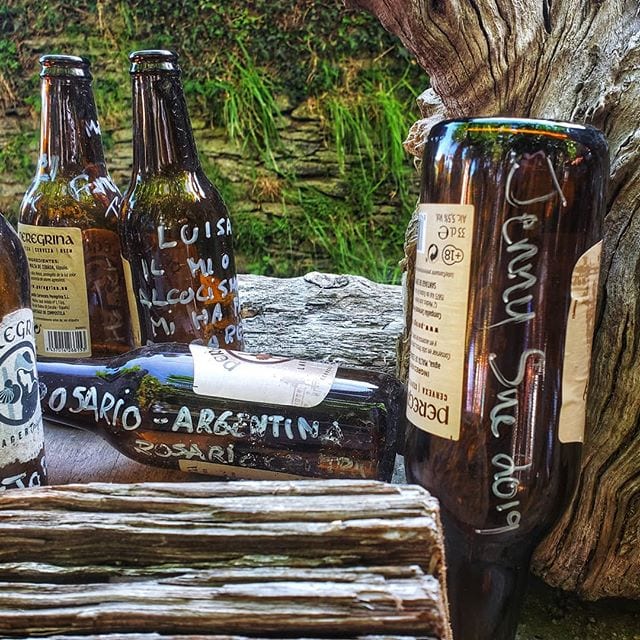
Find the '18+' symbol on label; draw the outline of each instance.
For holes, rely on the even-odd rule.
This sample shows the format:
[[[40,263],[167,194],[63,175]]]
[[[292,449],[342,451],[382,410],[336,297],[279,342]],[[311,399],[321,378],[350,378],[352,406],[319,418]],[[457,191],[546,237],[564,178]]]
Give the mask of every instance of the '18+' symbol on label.
[[[447,245],[442,249],[442,254],[443,262],[448,265],[456,264],[462,262],[464,258],[464,254],[463,250],[459,248],[452,245]]]

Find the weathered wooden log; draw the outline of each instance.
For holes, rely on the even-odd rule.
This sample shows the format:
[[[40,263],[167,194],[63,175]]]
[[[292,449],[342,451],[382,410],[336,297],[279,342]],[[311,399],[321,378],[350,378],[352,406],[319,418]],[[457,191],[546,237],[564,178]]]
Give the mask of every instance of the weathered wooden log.
[[[369,482],[328,481],[118,485],[100,484],[55,486],[0,495],[0,637],[40,636],[86,637],[104,634],[175,634],[299,637],[354,637],[373,634],[405,635],[449,639],[444,586],[444,562],[437,501],[420,488]]]
[[[197,635],[189,634],[188,636],[180,635],[162,635],[158,633],[113,633],[104,634],[102,633],[97,635],[93,634],[84,636],[69,635],[64,635],[46,636],[50,640],[274,640],[273,635],[268,638],[255,636],[203,635],[199,634]],[[352,636],[352,640],[435,640],[437,638],[422,636],[419,639],[414,636],[399,636],[385,635],[383,636]],[[306,638],[303,640],[330,640],[327,638],[319,638]],[[28,640],[25,638],[18,638],[15,640]]]
[[[133,630],[189,633],[207,630],[220,633],[250,633],[251,629],[259,628],[263,634],[274,633],[283,634],[330,633],[337,628],[344,634],[381,630],[407,632],[412,629],[433,632],[433,618],[438,616],[438,582],[431,576],[426,576],[416,568],[339,571],[308,570],[304,576],[270,576],[268,571],[257,575],[248,569],[242,577],[237,570],[232,578],[212,572],[210,585],[201,573],[157,580],[149,579],[110,584],[47,585],[30,583],[3,583],[0,588],[0,634],[12,636],[17,628],[24,634],[41,635],[43,631],[53,628],[66,631],[92,633]]]

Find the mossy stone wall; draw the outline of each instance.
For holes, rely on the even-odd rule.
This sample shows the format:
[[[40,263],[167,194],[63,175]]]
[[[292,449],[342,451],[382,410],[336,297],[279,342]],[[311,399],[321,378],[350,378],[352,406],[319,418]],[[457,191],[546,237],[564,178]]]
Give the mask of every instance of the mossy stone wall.
[[[24,0],[11,0],[0,11],[0,208],[13,219],[35,168],[39,131],[38,57],[46,52],[85,55],[90,58],[108,165],[122,191],[129,182],[132,150],[130,100],[127,52],[139,48],[169,47],[180,52],[187,100],[203,165],[229,204],[235,223],[237,261],[240,270],[283,276],[300,274],[312,269],[356,272],[378,280],[397,281],[404,231],[417,191],[418,180],[409,156],[402,156],[401,139],[414,116],[411,80],[421,75],[373,19],[346,13],[340,2],[255,2],[232,0],[222,8],[208,2],[158,2],[145,20],[145,7],[117,2],[52,2],[39,12]],[[183,7],[183,21],[176,21]]]

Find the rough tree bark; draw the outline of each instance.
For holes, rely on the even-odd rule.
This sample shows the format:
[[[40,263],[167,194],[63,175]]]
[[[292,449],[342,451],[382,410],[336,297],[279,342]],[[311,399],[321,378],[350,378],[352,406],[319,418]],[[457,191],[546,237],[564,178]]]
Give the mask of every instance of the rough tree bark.
[[[636,0],[362,0],[344,0],[347,6],[369,10],[409,49],[431,78],[431,87],[419,99],[423,119],[414,125],[405,144],[410,152],[419,156],[425,133],[441,118],[475,115],[515,115],[587,122],[603,130],[609,139],[612,165],[601,282],[601,306],[595,341],[591,388],[588,404],[588,437],[577,495],[561,521],[536,552],[535,570],[550,583],[574,591],[589,599],[611,596],[640,597],[640,392],[640,366],[637,355],[640,347],[640,88],[640,6]],[[406,248],[411,282],[411,258],[415,237],[410,226]]]

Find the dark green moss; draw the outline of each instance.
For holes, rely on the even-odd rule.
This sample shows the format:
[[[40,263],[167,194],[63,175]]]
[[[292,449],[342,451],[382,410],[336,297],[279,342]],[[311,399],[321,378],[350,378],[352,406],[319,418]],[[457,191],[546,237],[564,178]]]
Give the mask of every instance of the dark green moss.
[[[141,379],[136,392],[136,398],[138,405],[142,410],[146,410],[154,399],[160,397],[164,385],[158,380],[158,378],[150,374],[147,374]]]
[[[142,371],[142,368],[138,365],[132,365],[134,366],[125,367],[117,370],[117,376],[125,376],[129,374],[136,373]],[[114,374],[109,370],[105,371],[98,371],[95,376],[106,380],[110,380]]]

